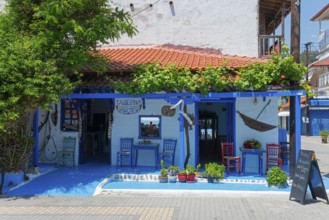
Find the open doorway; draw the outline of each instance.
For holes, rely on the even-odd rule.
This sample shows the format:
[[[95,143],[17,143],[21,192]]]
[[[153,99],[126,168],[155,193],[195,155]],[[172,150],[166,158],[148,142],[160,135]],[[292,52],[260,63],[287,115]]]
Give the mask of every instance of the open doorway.
[[[198,135],[199,133],[199,156],[198,161],[203,167],[205,163],[214,162],[221,163],[221,143],[228,141],[233,141],[233,102],[205,102],[198,104],[199,128]]]
[[[101,99],[94,99],[83,101],[81,110],[82,114],[82,121],[81,142],[81,146],[79,154],[80,156],[80,163],[95,162],[106,163],[110,163],[110,142],[108,138],[109,120],[110,115],[111,103],[109,100]]]

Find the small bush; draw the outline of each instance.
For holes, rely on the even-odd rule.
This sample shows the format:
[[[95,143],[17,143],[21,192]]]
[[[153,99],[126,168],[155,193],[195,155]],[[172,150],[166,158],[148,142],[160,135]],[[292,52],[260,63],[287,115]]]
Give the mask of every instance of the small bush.
[[[286,173],[278,167],[273,167],[267,172],[267,176],[266,179],[269,186],[273,186],[282,187],[286,186],[287,184],[288,177]]]

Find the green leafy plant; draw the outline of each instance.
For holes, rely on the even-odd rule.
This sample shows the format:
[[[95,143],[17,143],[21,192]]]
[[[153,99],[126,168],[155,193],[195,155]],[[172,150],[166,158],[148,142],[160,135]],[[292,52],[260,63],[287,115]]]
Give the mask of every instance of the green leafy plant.
[[[187,164],[186,168],[186,172],[189,176],[189,174],[194,174],[196,172],[196,168],[193,166],[189,164]]]
[[[267,173],[266,179],[269,186],[273,186],[284,187],[287,185],[288,176],[287,175],[283,170],[278,167],[272,167]]]
[[[320,132],[320,136],[324,138],[328,138],[329,134],[329,132],[326,130],[321,130]]]
[[[166,66],[162,66],[156,63],[145,65],[141,65],[137,66],[134,72],[132,81],[128,82],[123,82],[113,81],[114,87],[119,92],[134,94],[141,94],[151,92],[158,92],[162,91],[173,92],[181,91],[202,93],[206,95],[211,92],[233,91],[231,90],[245,91],[251,89],[259,91],[267,89],[268,85],[274,85],[281,86],[283,89],[290,88],[290,81],[296,81],[301,83],[307,68],[302,65],[295,62],[292,56],[285,56],[283,57],[279,54],[273,54],[269,60],[252,64],[234,69],[229,66],[229,60],[214,68],[209,66],[203,69],[199,69],[193,72],[186,68],[179,66],[172,65]],[[287,49],[282,50],[287,52]]]
[[[168,169],[168,175],[171,176],[176,176],[179,172],[180,171],[179,167],[175,166],[169,166]]]
[[[199,163],[196,167],[196,171],[194,172],[199,172],[200,168],[201,168],[201,164]]]
[[[160,163],[161,164],[161,168],[160,175],[162,177],[167,177],[168,175],[168,170],[166,169],[164,165],[164,161],[162,159]]]
[[[249,149],[260,149],[262,146],[261,142],[257,141],[259,140],[254,139],[250,139],[245,141],[244,142],[243,144],[244,148]]]
[[[187,174],[186,170],[184,168],[184,170],[180,170],[179,174],[184,174],[182,175]]]
[[[211,177],[217,180],[219,179],[223,179],[224,177],[225,166],[223,165],[221,165],[215,162],[211,162],[213,163],[209,163],[205,164],[205,172],[203,173],[203,177]]]

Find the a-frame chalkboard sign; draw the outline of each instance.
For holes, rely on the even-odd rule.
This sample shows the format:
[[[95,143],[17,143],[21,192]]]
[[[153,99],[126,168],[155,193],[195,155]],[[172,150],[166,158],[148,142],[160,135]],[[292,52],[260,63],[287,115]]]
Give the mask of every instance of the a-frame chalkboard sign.
[[[326,191],[323,182],[318,165],[315,155],[314,151],[300,150],[295,170],[295,176],[294,176],[289,199],[294,199],[299,200],[301,204],[305,204],[305,198],[308,185],[314,200],[317,197],[321,198],[325,200],[329,203]]]

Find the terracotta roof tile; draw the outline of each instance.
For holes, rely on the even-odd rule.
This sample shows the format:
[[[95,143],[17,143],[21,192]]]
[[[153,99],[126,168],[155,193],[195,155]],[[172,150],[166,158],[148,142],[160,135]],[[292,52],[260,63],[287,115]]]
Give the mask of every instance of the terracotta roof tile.
[[[156,62],[164,66],[172,64],[178,65],[182,65],[193,70],[205,68],[209,65],[213,67],[216,67],[224,65],[234,68],[243,67],[251,63],[264,62],[267,60],[265,59],[242,56],[233,56],[222,54],[218,51],[213,49],[205,49],[189,47],[168,45],[162,45],[160,46],[117,47],[111,47],[104,49],[100,49],[98,52],[111,61],[109,65],[110,71],[129,71],[133,69],[134,65],[143,64],[148,64]]]
[[[314,67],[325,66],[329,66],[329,59],[325,59],[327,60],[323,60],[315,62],[311,64],[310,63],[310,67]]]

